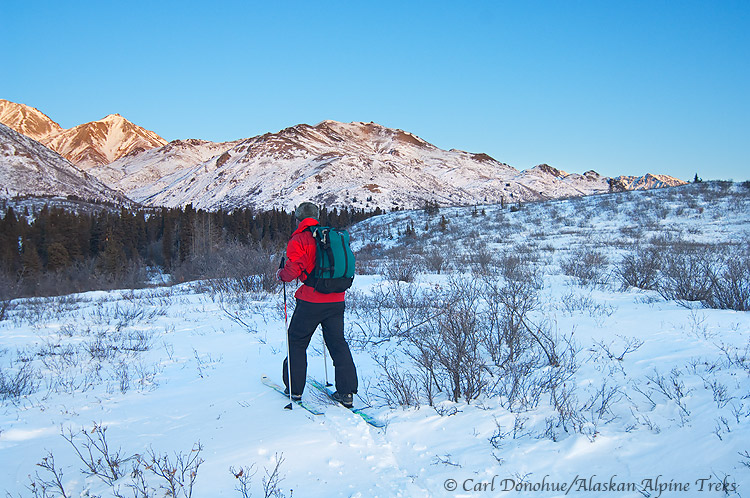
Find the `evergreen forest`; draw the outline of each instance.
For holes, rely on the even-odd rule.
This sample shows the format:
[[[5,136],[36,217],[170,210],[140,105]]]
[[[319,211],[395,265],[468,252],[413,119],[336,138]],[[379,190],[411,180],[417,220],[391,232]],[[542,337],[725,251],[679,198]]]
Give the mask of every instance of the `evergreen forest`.
[[[3,206],[4,215],[0,219],[0,300],[21,297],[59,295],[96,289],[135,288],[152,283],[174,283],[205,278],[235,277],[266,275],[277,266],[286,244],[296,225],[293,213],[277,210],[263,211],[250,209],[222,210],[209,212],[195,209],[190,204],[183,208],[142,208],[134,209],[88,204],[86,209],[75,210],[46,204],[38,208]],[[382,212],[333,208],[321,211],[321,225],[345,227]]]

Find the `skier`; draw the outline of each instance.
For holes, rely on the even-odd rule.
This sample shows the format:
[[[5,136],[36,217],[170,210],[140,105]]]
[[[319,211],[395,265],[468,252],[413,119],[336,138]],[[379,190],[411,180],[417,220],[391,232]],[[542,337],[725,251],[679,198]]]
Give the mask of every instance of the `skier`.
[[[295,211],[297,226],[288,243],[286,264],[276,274],[277,279],[287,283],[299,278],[302,284],[295,293],[296,305],[288,329],[289,353],[283,364],[283,379],[287,395],[291,386],[291,399],[300,400],[306,383],[307,360],[306,350],[318,325],[322,326],[324,341],[333,361],[335,369],[335,383],[336,391],[333,395],[334,399],[349,409],[353,407],[353,396],[357,391],[358,383],[356,369],[349,347],[344,337],[345,292],[327,294],[319,292],[309,285],[305,285],[305,280],[314,270],[316,255],[316,243],[308,227],[319,225],[319,207],[311,202],[302,202]],[[289,380],[289,372],[291,372],[291,384]]]

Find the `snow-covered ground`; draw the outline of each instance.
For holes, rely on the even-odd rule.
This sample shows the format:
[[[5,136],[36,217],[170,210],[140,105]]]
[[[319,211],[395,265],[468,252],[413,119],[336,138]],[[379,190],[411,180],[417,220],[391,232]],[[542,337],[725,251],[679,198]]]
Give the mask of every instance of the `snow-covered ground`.
[[[399,212],[367,220],[351,229],[363,267],[349,300],[348,331],[360,377],[360,396],[375,403],[374,414],[388,422],[385,429],[375,429],[341,407],[329,405],[308,389],[305,399],[324,408],[324,416],[314,416],[298,408],[284,411],[285,399],[259,382],[264,373],[279,381],[285,350],[282,294],[239,294],[210,283],[184,284],[169,288],[87,293],[59,298],[15,301],[0,328],[0,364],[5,384],[29,388],[0,404],[0,490],[11,496],[42,496],[41,487],[48,483],[47,496],[58,496],[52,464],[68,496],[139,496],[139,486],[154,496],[166,496],[169,479],[156,475],[160,467],[179,468],[173,477],[178,496],[188,496],[192,456],[203,461],[194,477],[193,496],[404,497],[467,496],[750,496],[750,317],[747,312],[707,309],[697,304],[665,300],[658,292],[622,288],[613,271],[620,259],[639,243],[679,239],[746,248],[750,223],[750,193],[746,187],[711,184],[529,204],[515,212],[495,206],[441,209],[439,213]],[[536,402],[510,404],[502,395],[452,402],[446,392],[436,393],[433,407],[422,398],[415,408],[384,405],[382,358],[387,356],[407,370],[409,345],[408,317],[374,301],[399,295],[436,296],[459,283],[467,289],[508,252],[525,256],[541,279],[537,305],[526,318],[570,344],[570,375],[560,387],[566,406],[556,406],[545,391]],[[572,257],[584,250],[599,251],[608,261],[592,281],[566,275]],[[121,478],[87,474],[84,462],[91,447],[95,468],[103,439],[110,456],[119,453]],[[319,333],[308,351],[310,375],[322,379],[326,372]],[[393,281],[399,259],[418,270],[412,282]],[[436,253],[445,257],[447,268],[431,272]],[[140,476],[131,472],[141,454]],[[415,235],[400,236],[413,226]]]

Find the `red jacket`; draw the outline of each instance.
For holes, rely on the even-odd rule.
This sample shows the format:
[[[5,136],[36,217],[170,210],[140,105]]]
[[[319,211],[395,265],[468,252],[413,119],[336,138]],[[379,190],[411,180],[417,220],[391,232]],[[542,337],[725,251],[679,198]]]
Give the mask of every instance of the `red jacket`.
[[[279,278],[286,283],[298,279],[303,282],[314,269],[316,252],[316,244],[311,232],[307,228],[320,224],[315,218],[307,218],[302,220],[297,228],[293,233],[287,247],[287,260],[285,266],[279,273]],[[295,293],[295,297],[300,300],[315,303],[329,303],[345,301],[345,292],[329,294],[317,292],[314,288],[303,283]]]

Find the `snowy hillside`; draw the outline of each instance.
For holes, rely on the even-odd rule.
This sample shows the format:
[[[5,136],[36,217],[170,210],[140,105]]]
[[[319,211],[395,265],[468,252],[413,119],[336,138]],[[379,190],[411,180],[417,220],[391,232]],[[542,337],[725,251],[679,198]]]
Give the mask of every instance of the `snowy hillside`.
[[[37,109],[0,99],[0,122],[42,143],[111,187],[125,192],[130,198],[150,206],[182,207],[188,204],[207,210],[243,208],[278,209],[290,210],[302,201],[312,201],[332,207],[393,210],[422,208],[426,202],[447,206],[502,202],[509,203],[572,197],[625,190],[658,188],[685,184],[680,180],[661,175],[638,177],[619,176],[615,181],[590,170],[583,174],[569,174],[545,164],[521,172],[485,154],[441,149],[406,131],[387,128],[374,123],[324,121],[314,126],[302,124],[273,133],[232,142],[216,143],[194,139],[174,141],[168,144],[157,134],[134,124],[117,114],[65,130]]]
[[[218,143],[194,139],[173,141],[162,147],[151,149],[142,153],[130,154],[111,163],[94,167],[89,170],[90,173],[109,185],[116,185],[124,191],[132,191],[140,188],[144,185],[149,185],[156,189],[169,187],[166,178],[173,174],[219,156],[236,145],[240,141],[234,142]]]
[[[259,382],[264,373],[279,381],[285,352],[282,292],[237,291],[233,280],[114,292],[94,292],[51,299],[26,299],[6,303],[0,321],[0,489],[15,497],[46,487],[47,496],[98,496],[271,496],[322,497],[618,496],[628,498],[694,496],[750,496],[750,317],[747,312],[710,308],[718,289],[702,295],[702,302],[686,300],[672,281],[696,256],[707,265],[692,277],[697,281],[710,268],[719,286],[735,260],[742,285],[749,283],[750,185],[718,183],[525,204],[518,212],[496,206],[445,208],[437,212],[400,212],[369,219],[352,228],[360,271],[347,298],[347,332],[360,377],[359,406],[369,402],[388,427],[377,430],[341,407],[329,405],[308,388],[304,400],[325,412],[316,417],[297,407],[284,411],[287,400]],[[308,352],[311,376],[325,378],[321,337],[317,333]],[[643,278],[640,289],[625,285],[631,271],[642,277],[656,256],[656,284]]]
[[[656,188],[662,188],[682,185],[685,183],[672,177],[665,175],[657,175],[647,174],[641,177],[629,176],[620,176],[614,179],[626,188],[626,190],[646,190]]]
[[[64,158],[41,144],[15,131],[0,123],[0,197],[7,198],[18,196],[66,196],[73,195],[84,199],[122,203],[129,202],[122,193],[112,190],[94,177],[80,170]]]
[[[179,149],[159,150],[139,155],[96,170],[96,174],[104,181],[118,178],[125,167],[130,173],[115,184],[132,198],[148,205],[183,206],[189,203],[196,207],[211,210],[219,208],[254,207],[291,209],[301,202],[310,200],[332,207],[381,208],[386,210],[423,207],[427,201],[445,205],[468,205],[490,202],[516,202],[585,195],[610,191],[609,181],[594,172],[568,175],[548,167],[539,167],[521,172],[484,154],[474,154],[457,150],[442,150],[407,132],[370,123],[344,123],[325,121],[315,126],[301,125],[231,144],[222,151],[220,145],[207,143],[201,147],[217,155],[202,162],[189,163]],[[154,173],[153,162],[157,157],[165,176],[149,182]],[[146,172],[138,177],[140,169]]]
[[[522,172],[516,179],[531,190],[538,193],[541,199],[553,199],[621,191],[628,189],[616,184],[610,185],[610,179],[602,176],[592,170],[581,174],[570,174],[547,165],[540,165]]]

